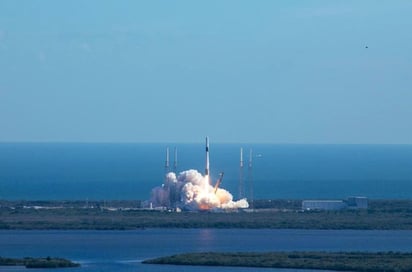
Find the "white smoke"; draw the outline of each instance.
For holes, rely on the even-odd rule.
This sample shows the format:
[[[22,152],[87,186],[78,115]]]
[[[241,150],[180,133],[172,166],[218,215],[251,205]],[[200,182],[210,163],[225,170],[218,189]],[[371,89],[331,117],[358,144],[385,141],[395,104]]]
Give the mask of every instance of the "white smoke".
[[[160,187],[156,187],[152,189],[150,201],[154,207],[166,207],[179,208],[189,210],[203,210],[226,209],[248,208],[250,206],[245,198],[238,201],[233,201],[233,196],[227,190],[220,188],[214,188],[211,183],[209,176],[204,176],[194,169],[181,172],[177,178],[175,173],[171,172],[167,174],[164,184]]]

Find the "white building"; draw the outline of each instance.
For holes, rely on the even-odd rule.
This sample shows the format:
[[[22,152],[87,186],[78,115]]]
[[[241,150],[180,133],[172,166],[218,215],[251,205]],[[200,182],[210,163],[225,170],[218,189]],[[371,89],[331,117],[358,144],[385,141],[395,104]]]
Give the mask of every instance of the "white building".
[[[305,210],[339,210],[347,208],[347,204],[342,200],[304,200],[302,203],[302,209]]]
[[[368,207],[368,198],[366,197],[350,197],[346,200],[306,200],[302,201],[302,210],[331,210],[354,209],[367,209]]]

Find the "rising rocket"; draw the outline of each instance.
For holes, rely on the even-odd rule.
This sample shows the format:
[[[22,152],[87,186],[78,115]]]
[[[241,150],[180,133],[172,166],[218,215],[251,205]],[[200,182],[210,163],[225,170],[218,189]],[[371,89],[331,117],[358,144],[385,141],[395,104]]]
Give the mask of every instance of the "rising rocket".
[[[207,136],[206,139],[206,161],[205,172],[205,176],[209,176],[209,140]]]

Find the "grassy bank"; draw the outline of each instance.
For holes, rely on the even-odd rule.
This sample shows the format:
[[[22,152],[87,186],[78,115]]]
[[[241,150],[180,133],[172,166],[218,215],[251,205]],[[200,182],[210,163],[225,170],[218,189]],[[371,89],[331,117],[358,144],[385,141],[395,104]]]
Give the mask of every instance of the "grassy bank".
[[[217,213],[201,212],[197,213],[189,212],[164,212],[134,209],[136,202],[120,201],[107,203],[105,202],[87,203],[91,206],[85,206],[83,202],[63,202],[59,201],[25,202],[0,201],[0,229],[114,229],[118,230],[127,229],[154,228],[261,228],[284,229],[374,229],[383,230],[387,229],[412,230],[412,201],[406,200],[370,200],[370,208],[366,210],[353,210],[306,212],[300,211],[299,200],[263,200],[255,204],[257,209],[253,212],[227,212]],[[107,209],[108,205],[120,209]]]
[[[412,271],[412,253],[404,253],[382,252],[378,253],[344,252],[339,253],[317,252],[285,252],[263,253],[224,253],[210,252],[208,253],[193,253],[176,255],[149,260],[142,262],[148,264],[162,264],[185,265],[218,266],[266,267],[275,268],[314,269],[342,271],[347,271],[378,272],[382,271],[389,272],[401,272]]]
[[[60,258],[49,258],[51,257],[43,258],[28,258],[30,257],[20,259],[14,258],[6,258],[0,257],[0,266],[24,266],[27,268],[62,268],[75,267],[79,267],[80,265],[69,260],[64,259]]]

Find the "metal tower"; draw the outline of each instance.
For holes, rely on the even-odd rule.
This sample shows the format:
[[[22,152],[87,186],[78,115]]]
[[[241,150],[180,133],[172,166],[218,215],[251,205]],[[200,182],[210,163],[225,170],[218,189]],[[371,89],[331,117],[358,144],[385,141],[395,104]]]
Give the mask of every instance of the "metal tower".
[[[174,150],[174,165],[173,167],[174,173],[177,173],[178,160],[177,155],[177,147],[175,147]]]
[[[254,209],[254,190],[253,179],[252,164],[253,152],[251,148],[249,154],[248,172],[248,178],[250,189],[250,208],[253,209]]]
[[[244,189],[243,174],[243,170],[244,166],[243,161],[243,149],[241,146],[240,151],[240,160],[239,177],[239,199],[242,199],[244,196]]]

